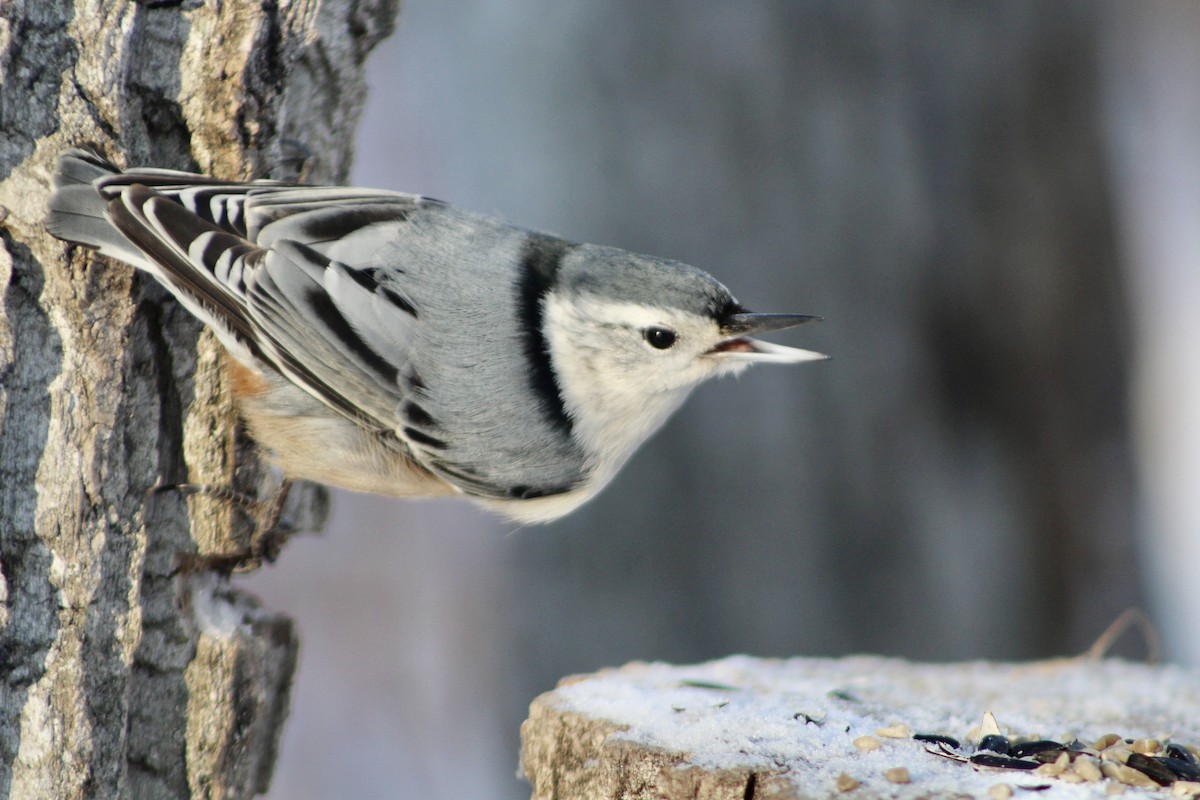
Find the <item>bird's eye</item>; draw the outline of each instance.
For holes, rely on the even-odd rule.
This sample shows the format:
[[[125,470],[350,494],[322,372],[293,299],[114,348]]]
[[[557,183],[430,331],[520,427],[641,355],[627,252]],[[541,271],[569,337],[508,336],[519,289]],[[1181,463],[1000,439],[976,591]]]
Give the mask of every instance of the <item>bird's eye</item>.
[[[674,345],[677,339],[677,334],[672,330],[668,328],[659,326],[652,326],[644,330],[644,337],[647,343],[657,349],[663,350],[668,349]]]

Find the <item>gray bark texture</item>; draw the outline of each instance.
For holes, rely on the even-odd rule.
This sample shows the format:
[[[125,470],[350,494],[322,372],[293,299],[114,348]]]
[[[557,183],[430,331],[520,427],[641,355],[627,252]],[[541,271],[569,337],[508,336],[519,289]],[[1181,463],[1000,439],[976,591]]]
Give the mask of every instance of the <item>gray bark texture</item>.
[[[263,494],[273,479],[238,428],[217,342],[151,281],[128,268],[52,239],[41,226],[52,173],[61,150],[86,143],[119,164],[194,169],[233,180],[284,171],[288,139],[317,155],[310,178],[334,182],[345,176],[365,88],[362,69],[366,54],[393,26],[399,0],[308,0],[133,2],[126,0],[0,0],[0,798],[249,797],[267,790],[298,650],[290,619],[259,608],[218,573],[194,566],[205,557],[240,552],[255,529],[254,520],[235,505],[208,495],[146,494],[157,483],[198,482]],[[287,510],[295,526],[319,525],[324,494],[304,486]]]

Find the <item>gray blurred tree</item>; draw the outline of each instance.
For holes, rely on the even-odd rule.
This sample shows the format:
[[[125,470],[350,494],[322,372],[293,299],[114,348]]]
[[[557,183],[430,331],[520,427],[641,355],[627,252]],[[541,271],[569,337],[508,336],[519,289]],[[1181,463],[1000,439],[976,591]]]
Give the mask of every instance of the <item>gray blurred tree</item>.
[[[542,677],[632,658],[700,659],[738,651],[778,655],[866,650],[928,658],[1037,656],[1080,650],[1126,607],[1140,601],[1133,538],[1135,493],[1127,409],[1129,330],[1117,258],[1098,89],[1098,21],[1091,3],[763,2],[657,3],[649,14],[630,1],[556,16],[564,41],[550,54],[587,70],[542,70],[525,105],[488,109],[502,120],[556,119],[550,131],[535,129],[549,161],[571,165],[571,180],[538,188],[540,204],[573,213],[540,222],[563,233],[666,255],[709,268],[755,309],[818,312],[828,320],[791,338],[835,356],[830,363],[754,374],[733,385],[704,388],[598,501],[548,534],[527,531],[514,539],[513,569],[526,574],[523,613],[554,608],[553,631],[526,629],[529,657]]]

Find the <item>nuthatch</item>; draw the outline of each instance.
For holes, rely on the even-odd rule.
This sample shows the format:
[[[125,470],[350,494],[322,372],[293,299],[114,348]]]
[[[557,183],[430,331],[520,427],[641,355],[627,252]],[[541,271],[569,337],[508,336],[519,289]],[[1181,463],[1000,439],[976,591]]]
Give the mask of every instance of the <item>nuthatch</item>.
[[[253,437],[273,454],[283,474],[359,491],[410,497],[462,494],[519,522],[557,519],[595,495],[700,382],[759,363],[798,363],[824,356],[751,338],[816,319],[808,315],[751,313],[709,274],[685,264],[532,232],[428,198],[379,190],[260,181],[236,183],[165,169],[122,171],[89,151],[71,150],[62,155],[46,224],[51,234],[144,269],[212,330],[232,355],[233,389]]]

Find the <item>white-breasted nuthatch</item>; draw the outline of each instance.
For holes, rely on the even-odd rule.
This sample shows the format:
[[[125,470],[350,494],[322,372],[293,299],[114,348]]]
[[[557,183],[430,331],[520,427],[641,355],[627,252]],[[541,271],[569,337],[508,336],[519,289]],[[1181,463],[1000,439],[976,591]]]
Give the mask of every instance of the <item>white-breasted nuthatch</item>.
[[[823,358],[820,354],[758,341],[750,335],[788,328],[816,318],[807,315],[750,313],[715,279],[693,266],[529,231],[425,197],[387,191],[266,181],[239,183],[159,168],[122,171],[89,151],[71,150],[62,155],[46,224],[51,233],[147,271],[213,331],[232,355],[233,389],[253,437],[272,453],[285,476],[392,496],[464,495],[520,522],[551,521],[595,495],[700,381],[757,363],[793,363]]]

